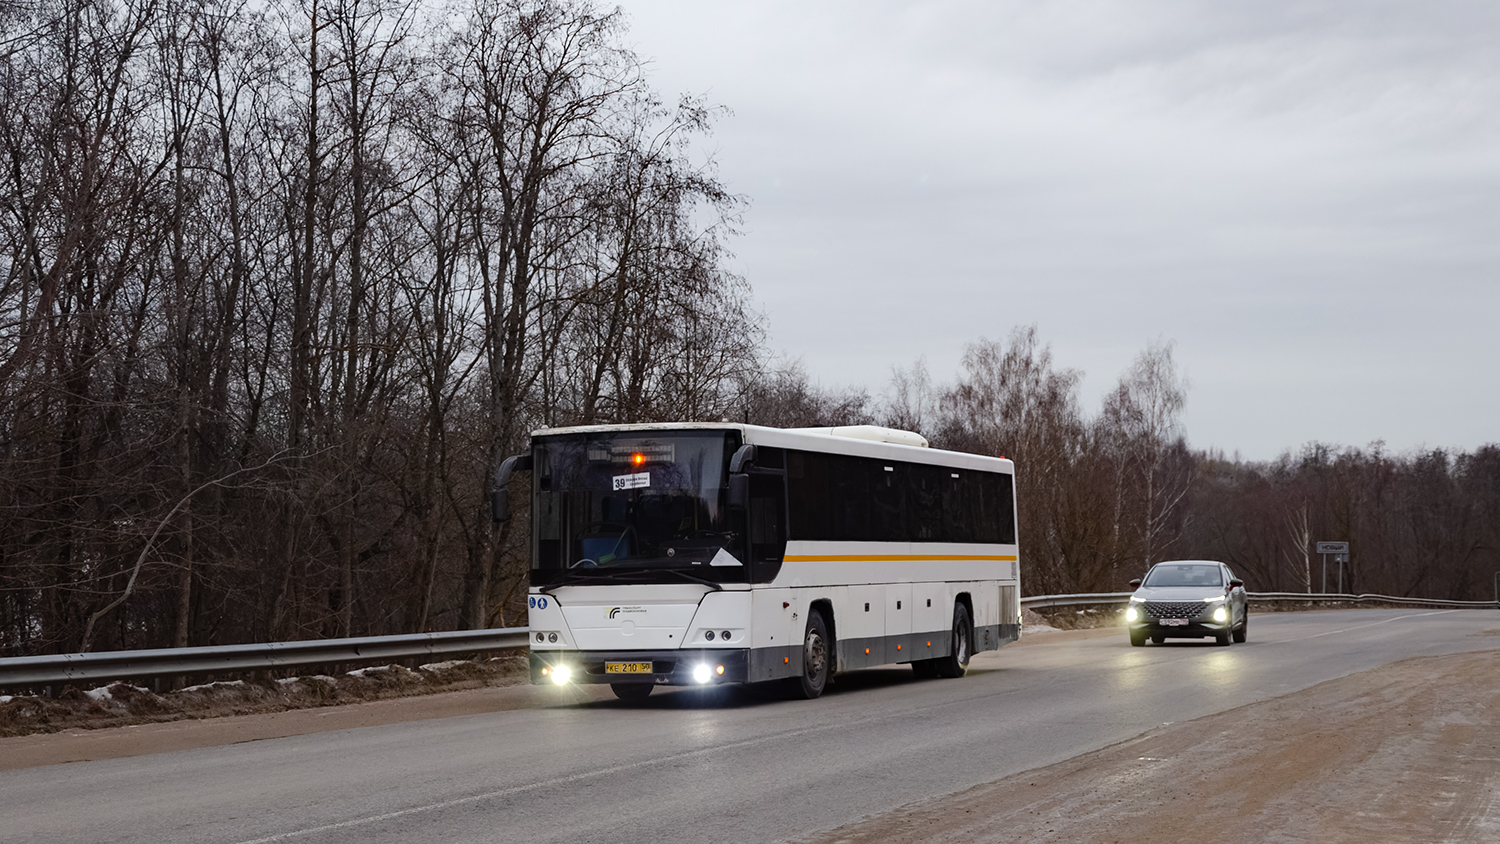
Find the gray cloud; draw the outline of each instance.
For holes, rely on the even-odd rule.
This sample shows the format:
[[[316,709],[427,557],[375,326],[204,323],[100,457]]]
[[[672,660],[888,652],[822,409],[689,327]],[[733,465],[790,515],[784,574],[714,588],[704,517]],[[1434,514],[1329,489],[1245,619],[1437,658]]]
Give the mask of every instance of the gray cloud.
[[[1192,442],[1263,458],[1310,440],[1469,447],[1500,439],[1500,333],[1493,328],[1500,305],[1500,67],[1500,7],[1483,3],[943,3],[719,4],[629,2],[633,38],[664,91],[702,91],[735,110],[713,139],[723,178],[753,200],[736,253],[771,317],[772,338],[824,382],[883,387],[891,367],[925,354],[938,378],[950,377],[966,341],[1035,321],[1063,364],[1085,370],[1085,400],[1092,404],[1151,338],[1174,338],[1193,384],[1186,421]]]

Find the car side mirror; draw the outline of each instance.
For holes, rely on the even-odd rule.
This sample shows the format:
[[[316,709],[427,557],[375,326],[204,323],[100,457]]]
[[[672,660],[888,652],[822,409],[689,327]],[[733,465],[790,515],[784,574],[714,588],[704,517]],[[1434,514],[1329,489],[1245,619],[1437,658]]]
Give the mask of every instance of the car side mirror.
[[[750,479],[748,474],[733,474],[729,476],[728,497],[728,506],[733,509],[743,510],[747,508],[750,496]]]
[[[1136,589],[1140,588],[1142,581],[1140,578],[1136,578],[1129,581],[1129,585],[1132,589]]]
[[[1244,588],[1244,581],[1237,579],[1232,579],[1229,581],[1231,588]]]

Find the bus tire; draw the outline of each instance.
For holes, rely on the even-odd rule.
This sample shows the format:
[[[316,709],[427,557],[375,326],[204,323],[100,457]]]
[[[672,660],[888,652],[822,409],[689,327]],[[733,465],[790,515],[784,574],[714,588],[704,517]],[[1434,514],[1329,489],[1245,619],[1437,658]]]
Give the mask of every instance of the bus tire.
[[[913,672],[913,676],[917,679],[931,679],[938,676],[938,672],[934,660],[921,660],[910,663]]]
[[[821,612],[815,610],[809,614],[804,638],[801,675],[793,682],[792,689],[794,695],[808,700],[818,698],[825,689],[832,671],[833,650],[826,623]]]
[[[654,686],[648,683],[611,683],[611,689],[616,696],[622,700],[633,701],[645,700],[651,693]]]
[[[938,675],[945,678],[956,678],[964,676],[973,650],[972,642],[973,638],[972,626],[967,608],[961,603],[957,603],[954,610],[953,633],[953,648],[950,654],[935,661]]]

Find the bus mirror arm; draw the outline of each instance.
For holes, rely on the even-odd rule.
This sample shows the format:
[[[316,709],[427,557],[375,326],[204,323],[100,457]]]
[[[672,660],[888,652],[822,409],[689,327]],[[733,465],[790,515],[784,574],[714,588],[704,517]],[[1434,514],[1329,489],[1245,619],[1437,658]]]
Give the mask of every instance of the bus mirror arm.
[[[498,523],[508,521],[510,517],[510,507],[508,485],[513,475],[519,471],[530,471],[533,466],[533,457],[529,454],[510,456],[504,460],[496,473],[491,502],[493,520]]]
[[[741,473],[730,475],[728,489],[728,504],[731,509],[743,510],[748,507],[749,497],[749,475]]]
[[[731,476],[738,475],[746,471],[750,465],[756,461],[756,445],[746,444],[739,447],[732,456],[729,465],[729,472]]]

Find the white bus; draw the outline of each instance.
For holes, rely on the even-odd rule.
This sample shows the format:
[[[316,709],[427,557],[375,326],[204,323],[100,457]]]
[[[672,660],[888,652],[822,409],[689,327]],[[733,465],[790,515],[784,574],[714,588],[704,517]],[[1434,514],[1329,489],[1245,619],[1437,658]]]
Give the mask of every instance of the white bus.
[[[621,699],[644,699],[655,686],[784,681],[795,695],[818,697],[834,672],[898,663],[910,664],[919,676],[962,677],[973,652],[997,648],[1020,637],[1019,577],[1012,461],[930,448],[919,434],[869,426],[783,430],[751,425],[682,423],[549,429],[532,433],[530,453],[507,459],[496,476],[495,519],[509,519],[508,482],[517,471],[531,475],[530,665],[532,683],[608,684]]]

